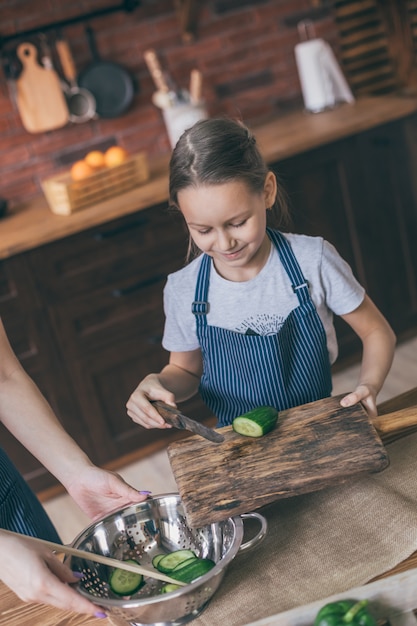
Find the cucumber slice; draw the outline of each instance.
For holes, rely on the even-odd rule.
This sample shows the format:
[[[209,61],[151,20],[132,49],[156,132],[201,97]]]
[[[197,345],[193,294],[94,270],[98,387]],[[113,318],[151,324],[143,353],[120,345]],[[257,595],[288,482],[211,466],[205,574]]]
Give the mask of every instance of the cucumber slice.
[[[182,568],[187,566],[191,563],[193,563],[196,561],[197,557],[193,557],[180,562],[174,569],[170,571],[177,571]]]
[[[173,569],[170,573],[171,577],[175,579],[188,584],[192,582],[198,578],[202,576],[212,569],[215,565],[214,561],[210,559],[204,558],[195,558],[193,562],[191,562],[186,565],[182,567],[177,567]]]
[[[165,555],[165,553],[161,553],[163,554],[158,554],[153,557],[152,561],[152,565],[156,568],[157,568],[159,562]]]
[[[166,583],[161,589],[161,593],[169,593],[173,591],[175,591],[181,588],[181,585],[177,585],[172,583]]]
[[[157,569],[163,573],[169,573],[180,563],[184,561],[189,559],[193,559],[197,558],[194,552],[187,549],[178,550],[168,554],[164,555],[159,561],[157,565]]]
[[[278,418],[278,412],[274,407],[264,406],[256,408],[241,416],[235,418],[232,423],[233,430],[242,435],[252,437],[260,437],[271,431],[276,425]]]
[[[143,580],[143,575],[139,573],[135,573],[124,570],[123,569],[115,568],[111,574],[109,581],[109,585],[111,589],[116,595],[125,596],[133,595],[142,586]],[[133,565],[138,565],[137,561],[131,560],[125,561]]]

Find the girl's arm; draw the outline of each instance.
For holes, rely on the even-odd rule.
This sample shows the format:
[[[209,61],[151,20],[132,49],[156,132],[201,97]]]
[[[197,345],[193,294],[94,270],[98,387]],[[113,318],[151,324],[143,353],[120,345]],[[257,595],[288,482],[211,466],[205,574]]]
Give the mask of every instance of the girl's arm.
[[[202,362],[201,349],[192,351],[171,353],[169,363],[160,373],[150,374],[143,379],[127,401],[127,412],[133,421],[147,428],[170,428],[171,426],[167,424],[148,400],[160,400],[173,406],[178,402],[188,399],[197,393],[202,372]]]
[[[377,415],[376,398],[381,389],[391,367],[394,355],[396,340],[395,334],[385,318],[369,297],[365,296],[364,301],[356,310],[346,315],[341,316],[351,327],[362,341],[363,351],[359,379],[356,389],[341,400],[341,406],[351,406],[358,402],[362,402],[369,415],[373,417]]]

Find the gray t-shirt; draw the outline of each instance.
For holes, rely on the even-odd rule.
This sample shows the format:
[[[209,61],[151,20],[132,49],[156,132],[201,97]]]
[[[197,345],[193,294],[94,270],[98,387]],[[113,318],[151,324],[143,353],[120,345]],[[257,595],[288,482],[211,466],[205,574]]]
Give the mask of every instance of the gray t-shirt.
[[[235,282],[222,278],[212,265],[210,276],[208,324],[241,333],[265,335],[277,333],[292,309],[298,306],[298,299],[292,288],[287,274],[280,260],[276,247],[272,245],[268,261],[259,273],[249,281]],[[365,291],[355,278],[350,267],[340,256],[333,246],[322,238],[296,234],[284,234],[291,246],[304,276],[310,286],[310,294],[325,328],[331,364],[336,360],[338,351],[336,336],[333,324],[333,314],[340,315],[349,313],[356,309],[364,299]],[[202,257],[199,256],[181,270],[169,275],[164,291],[164,307],[166,318],[162,347],[171,352],[193,351],[199,347],[195,319],[190,307],[194,300],[197,277]]]

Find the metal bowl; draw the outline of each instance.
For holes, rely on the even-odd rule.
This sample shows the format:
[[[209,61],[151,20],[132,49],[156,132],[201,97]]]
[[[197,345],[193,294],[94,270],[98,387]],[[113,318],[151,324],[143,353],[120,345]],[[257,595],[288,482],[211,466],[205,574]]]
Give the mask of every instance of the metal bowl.
[[[192,583],[170,593],[160,593],[164,582],[145,576],[145,584],[130,598],[120,598],[111,591],[108,582],[112,568],[104,565],[72,556],[69,565],[72,570],[82,572],[85,576],[76,586],[79,593],[103,607],[110,616],[114,616],[118,624],[123,620],[133,626],[155,625],[180,626],[197,617],[207,605],[220,585],[227,566],[239,551],[246,550],[258,544],[266,535],[267,525],[265,518],[257,513],[249,513],[195,529],[188,527],[179,494],[163,494],[111,514],[92,524],[77,536],[71,545],[76,548],[122,560],[134,558],[143,566],[152,567],[152,558],[157,554],[170,552],[180,549],[191,549],[200,557],[212,559],[216,564],[209,572]],[[243,522],[244,518],[255,518],[261,523],[261,530],[249,541],[243,543]]]

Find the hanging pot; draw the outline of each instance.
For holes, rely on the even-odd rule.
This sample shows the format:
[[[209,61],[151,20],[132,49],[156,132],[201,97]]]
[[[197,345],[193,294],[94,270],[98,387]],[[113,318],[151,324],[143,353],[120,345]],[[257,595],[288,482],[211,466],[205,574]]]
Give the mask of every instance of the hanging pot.
[[[98,53],[92,28],[87,26],[86,33],[93,62],[82,71],[78,78],[78,85],[92,93],[96,101],[96,111],[99,116],[105,118],[114,118],[120,116],[128,109],[132,102],[134,95],[134,86],[132,78],[125,68],[118,64],[113,62],[102,60]]]

